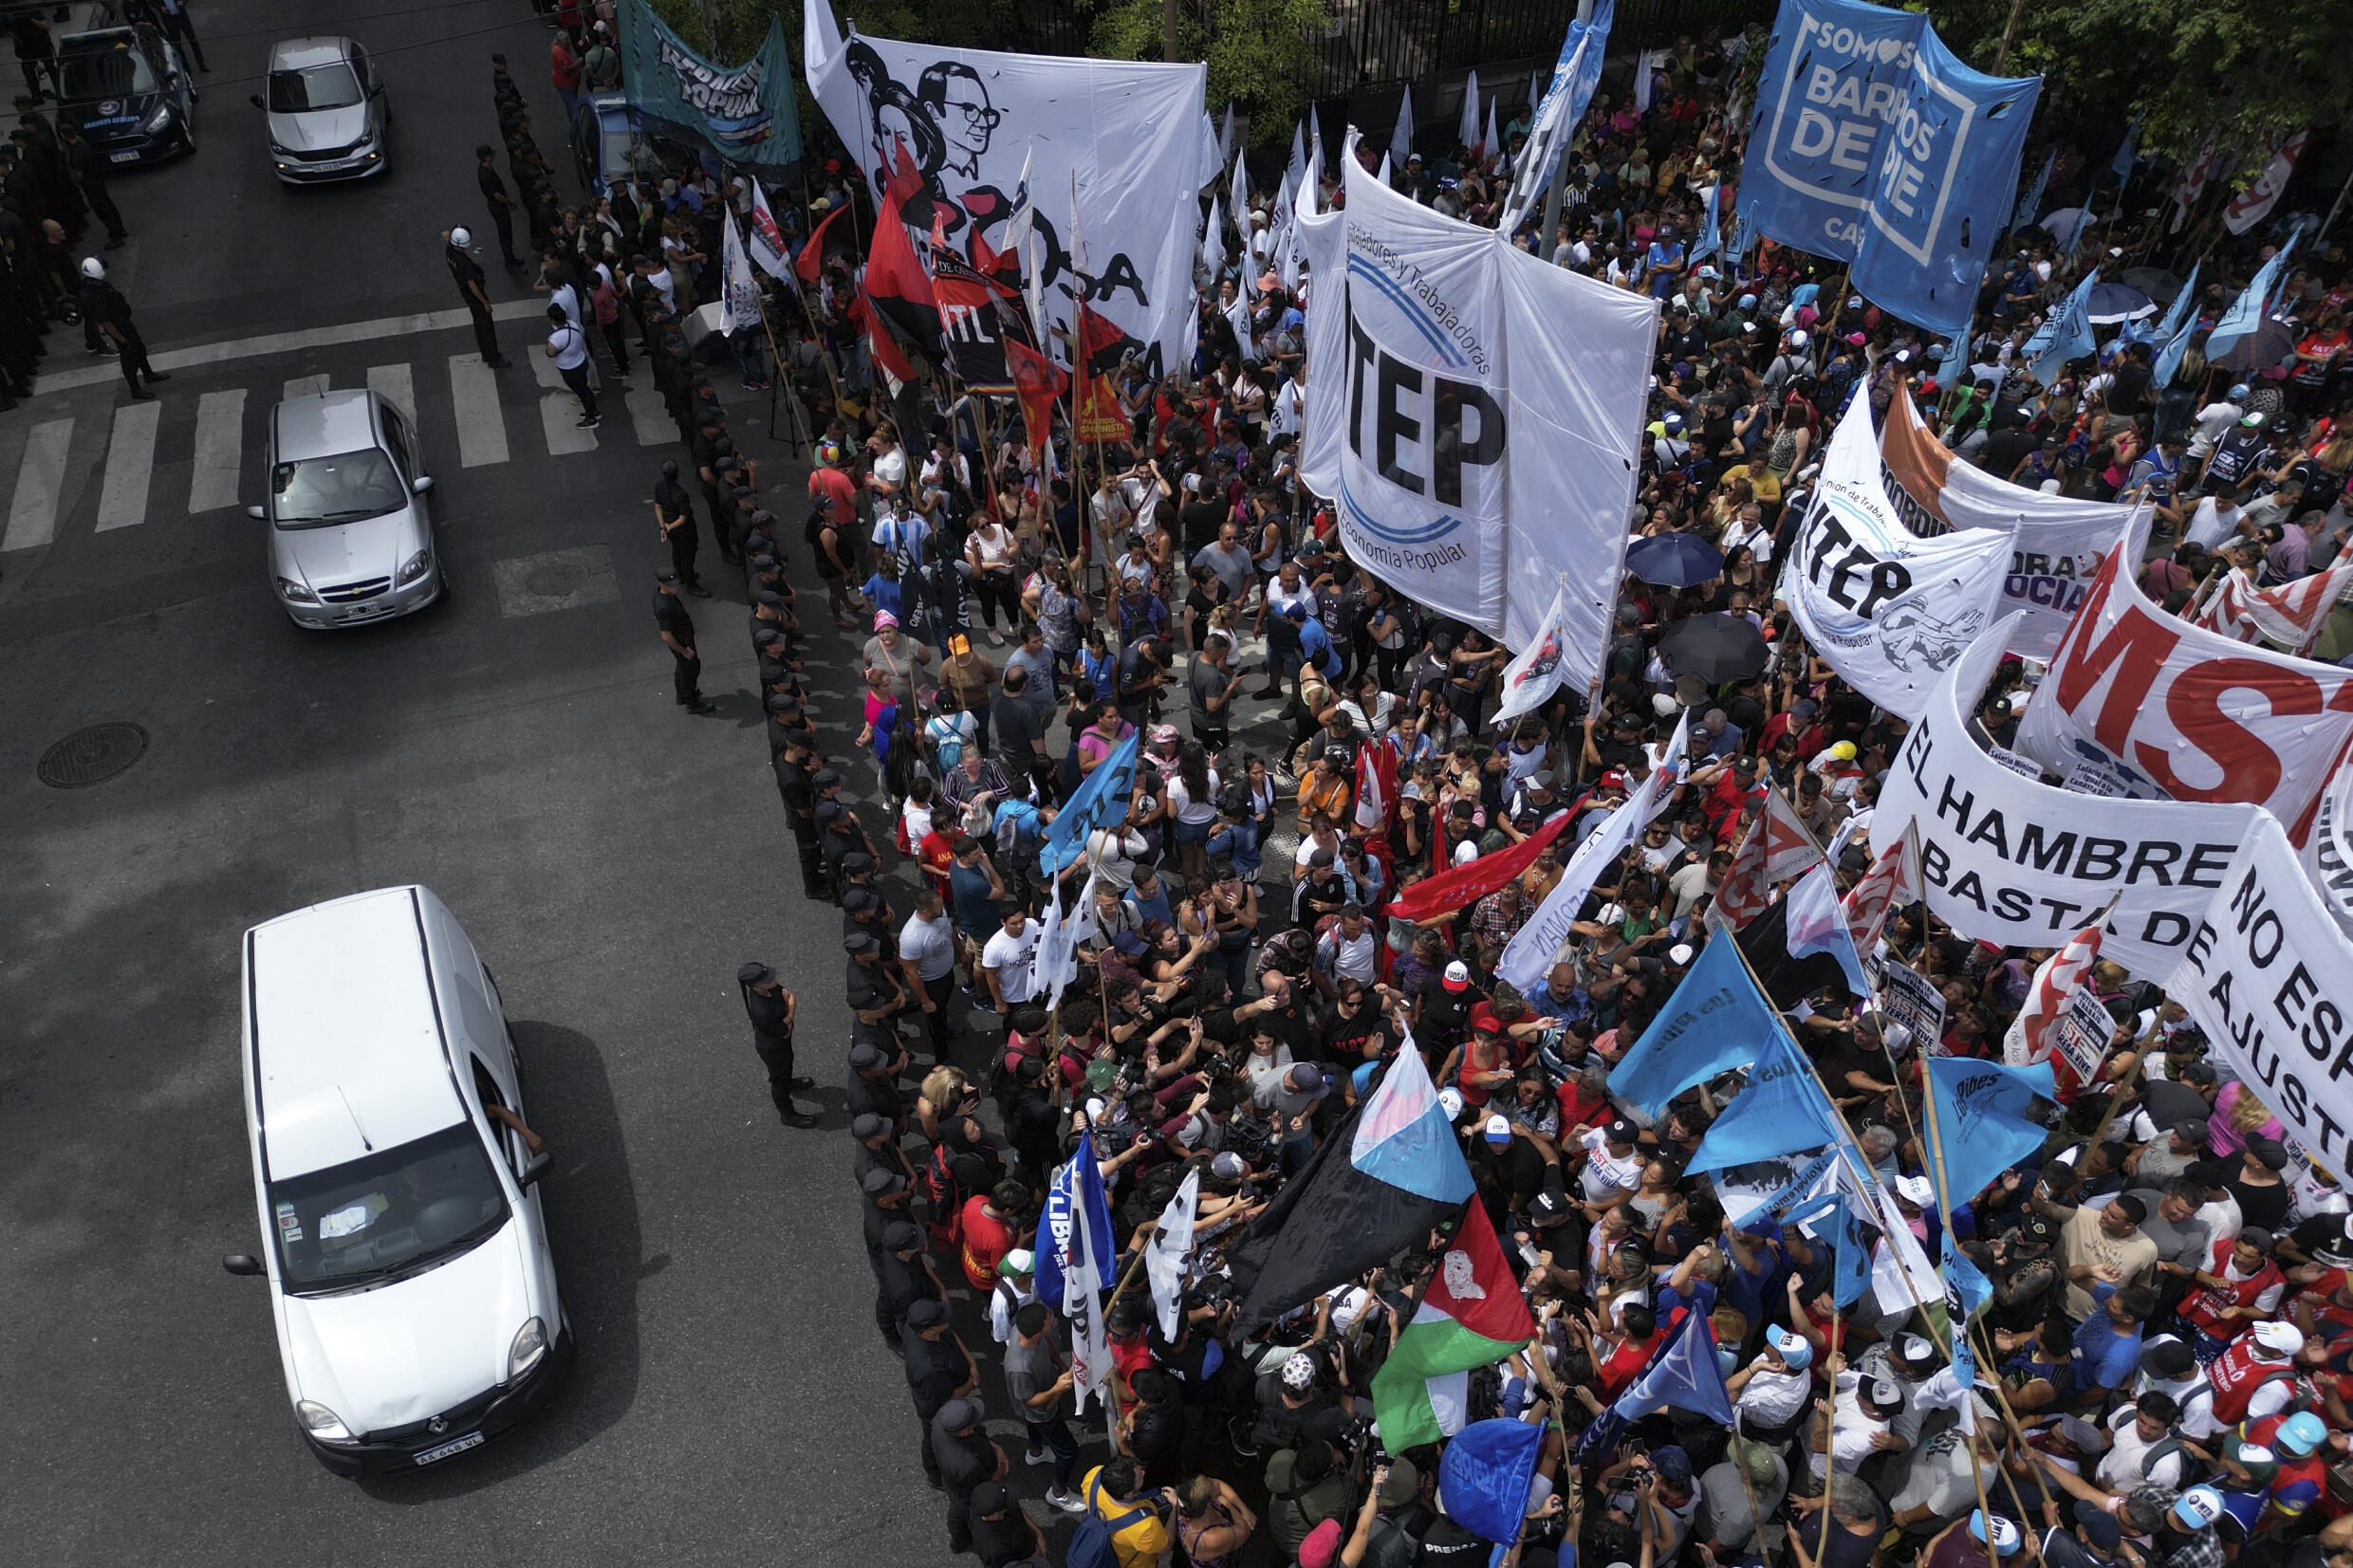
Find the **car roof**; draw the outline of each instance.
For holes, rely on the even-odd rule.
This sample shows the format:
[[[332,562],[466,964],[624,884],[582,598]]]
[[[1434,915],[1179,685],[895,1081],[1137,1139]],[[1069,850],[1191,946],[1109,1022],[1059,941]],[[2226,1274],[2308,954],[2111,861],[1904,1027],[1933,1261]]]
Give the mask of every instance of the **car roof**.
[[[418,887],[397,887],[361,894],[297,910],[248,932],[249,1005],[255,1097],[267,1169],[273,1180],[336,1166],[420,1137],[464,1119],[468,1114],[453,1073],[429,974]]]
[[[281,462],[337,455],[379,445],[374,406],[378,395],[368,388],[334,391],[287,399],[278,404],[272,414],[274,460]]]
[[[301,69],[337,63],[350,58],[354,46],[350,39],[339,36],[310,36],[280,41],[272,46],[268,68],[271,70]]]

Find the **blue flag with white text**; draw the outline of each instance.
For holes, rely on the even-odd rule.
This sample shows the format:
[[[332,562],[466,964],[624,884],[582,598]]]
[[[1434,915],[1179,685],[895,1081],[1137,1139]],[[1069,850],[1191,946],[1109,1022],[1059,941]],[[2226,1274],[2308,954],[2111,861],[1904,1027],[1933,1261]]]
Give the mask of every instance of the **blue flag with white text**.
[[[1688,256],[1688,262],[1695,267],[1700,262],[1715,254],[1722,247],[1719,221],[1720,183],[1709,187],[1703,194],[1703,224],[1699,238]]]
[[[1968,1331],[1969,1321],[1992,1295],[1992,1283],[1957,1245],[1952,1225],[1947,1225],[1943,1231],[1943,1277],[1946,1292],[1947,1321],[1952,1339],[1952,1363],[1958,1384],[1965,1389],[1973,1384],[1975,1373],[1974,1352]]]
[[[1941,1142],[1944,1185],[1941,1190],[1955,1205],[1967,1203],[2012,1165],[2041,1150],[2047,1136],[2037,1100],[2050,1100],[2055,1093],[2053,1068],[2048,1061],[2023,1067],[1964,1056],[1926,1058],[1933,1085],[1937,1135]]]
[[[1449,1442],[1439,1461],[1437,1483],[1439,1498],[1448,1516],[1457,1524],[1481,1539],[1501,1544],[1517,1541],[1524,1526],[1529,1492],[1546,1430],[1544,1426],[1500,1417],[1468,1424]]]
[[[1085,1236],[1113,1237],[1107,1199],[1092,1147],[1091,1134],[1083,1134],[1072,1158],[1053,1171],[1034,1240],[1034,1284],[1040,1300],[1058,1306],[1065,1297],[1064,1273],[1066,1264],[1077,1263],[1084,1255]],[[1094,1261],[1102,1273],[1109,1272],[1113,1260],[1107,1257]],[[1078,1212],[1083,1207],[1086,1214],[1084,1231],[1078,1224]]]
[[[1663,1008],[1608,1076],[1610,1091],[1650,1115],[1658,1115],[1669,1100],[1691,1085],[1757,1061],[1787,1037],[1777,1018],[1758,989],[1731,939],[1719,936],[1707,944]]]
[[[1664,1409],[1679,1410],[1730,1428],[1733,1415],[1708,1316],[1691,1309],[1664,1350],[1615,1403],[1615,1411],[1630,1421]]]
[[[2089,294],[2097,285],[2099,274],[2096,268],[2086,273],[2074,290],[2050,312],[2021,349],[2018,358],[2036,379],[2047,387],[2052,385],[2072,360],[2094,353],[2097,339],[2087,314]]]
[[[1748,1084],[1711,1125],[1685,1169],[1694,1172],[1729,1169],[1798,1151],[1817,1148],[1843,1137],[1839,1117],[1807,1062],[1785,1032],[1777,1030],[1775,1040],[1755,1059]]]

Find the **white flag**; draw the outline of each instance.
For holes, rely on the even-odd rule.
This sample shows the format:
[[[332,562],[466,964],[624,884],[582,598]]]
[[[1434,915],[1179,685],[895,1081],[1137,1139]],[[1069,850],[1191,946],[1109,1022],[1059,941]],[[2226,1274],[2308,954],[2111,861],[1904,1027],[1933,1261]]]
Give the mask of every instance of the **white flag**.
[[[723,288],[720,318],[721,332],[730,333],[757,326],[761,320],[758,287],[739,229],[732,212],[723,210]]]
[[[1547,613],[1528,647],[1506,666],[1502,685],[1502,701],[1492,722],[1500,729],[1524,714],[1535,710],[1554,693],[1564,679],[1564,652],[1570,636],[1565,623],[1566,586],[1565,581],[1558,588]]]
[[[1247,252],[1251,237],[1249,225],[1250,215],[1248,175],[1244,150],[1236,149],[1233,161],[1228,214],[1241,239]]]
[[[1231,158],[1234,151],[1235,115],[1233,104],[1230,102],[1225,112],[1217,136],[1218,161],[1221,166]]]
[[[1250,300],[1246,292],[1238,288],[1234,301],[1224,309],[1224,314],[1234,332],[1242,358],[1247,361],[1255,362],[1258,358],[1252,329]]]
[[[1410,84],[1401,97],[1399,114],[1390,147],[1390,154],[1397,167],[1401,170],[1413,154],[1414,124],[1411,88]]]
[[[763,187],[756,179],[751,182],[751,210],[749,215],[746,241],[753,261],[770,276],[781,281],[786,280],[790,272],[792,264],[787,246],[774,218]]]
[[[1389,154],[1384,152],[1375,179],[1383,186],[1390,186],[1392,182],[1392,161]]]
[[[1480,101],[1478,76],[1474,67],[1467,78],[1457,131],[1458,143],[1465,148],[1476,149],[1481,146]]]
[[[1304,121],[1295,125],[1291,146],[1286,167],[1286,184],[1294,194],[1307,172],[1308,162],[1306,145]]]
[[[1076,1409],[1083,1412],[1090,1396],[1102,1399],[1102,1390],[1113,1375],[1103,1318],[1102,1295],[1111,1256],[1112,1237],[1096,1234],[1089,1203],[1082,1201],[1071,1204],[1072,1261],[1063,1268],[1063,1311],[1073,1335],[1071,1368]],[[1096,1161],[1091,1138],[1083,1137],[1075,1158],[1092,1164]],[[1083,1190],[1074,1173],[1073,1191]]]
[[[1219,196],[1214,194],[1212,207],[1199,247],[1199,267],[1207,271],[1212,289],[1222,273],[1225,258],[1225,247],[1222,230],[1224,221],[1222,202]]]
[[[1482,158],[1491,161],[1500,159],[1503,154],[1503,143],[1500,136],[1497,107],[1499,95],[1490,96],[1487,105],[1485,129],[1481,144]]]
[[[1034,194],[1030,187],[1031,164],[1034,147],[1025,153],[1025,161],[1012,199],[1012,208],[1004,224],[997,248],[1000,252],[1021,253],[1032,230],[1035,214]]]
[[[1181,1295],[1194,1245],[1199,1184],[1199,1170],[1190,1171],[1161,1214],[1158,1227],[1149,1242],[1144,1263],[1148,1282],[1163,1336],[1174,1343],[1177,1337]]]

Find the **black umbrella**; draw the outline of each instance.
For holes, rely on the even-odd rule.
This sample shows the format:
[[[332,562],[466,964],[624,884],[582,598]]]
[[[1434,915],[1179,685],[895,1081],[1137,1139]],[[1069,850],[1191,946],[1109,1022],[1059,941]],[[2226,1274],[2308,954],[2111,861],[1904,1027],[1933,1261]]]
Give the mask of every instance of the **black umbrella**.
[[[1744,618],[1719,612],[1691,617],[1673,623],[1661,636],[1660,653],[1676,675],[1692,675],[1710,685],[1750,678],[1761,673],[1769,659],[1769,648],[1757,627]]]
[[[2138,267],[2125,270],[2121,276],[2121,282],[2143,292],[2160,304],[2169,304],[2183,286],[2183,280],[2164,268],[2154,267]]]

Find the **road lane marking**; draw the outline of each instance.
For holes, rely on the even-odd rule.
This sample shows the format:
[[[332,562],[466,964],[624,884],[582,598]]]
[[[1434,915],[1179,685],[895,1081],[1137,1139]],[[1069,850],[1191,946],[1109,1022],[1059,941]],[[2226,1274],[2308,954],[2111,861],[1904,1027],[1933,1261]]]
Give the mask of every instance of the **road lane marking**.
[[[477,352],[450,356],[448,366],[457,431],[461,467],[468,468],[505,463],[509,458],[508,441],[495,377]]]
[[[641,447],[660,446],[675,442],[677,431],[670,418],[666,405],[659,390],[650,386],[632,386],[626,394],[626,404],[633,421],[638,441]]]
[[[280,354],[470,327],[472,317],[462,307],[228,340],[149,354],[151,365],[167,373]],[[38,377],[35,385],[35,397],[114,381],[120,373],[111,360],[103,364],[79,366]],[[546,300],[533,299],[494,303],[491,312],[495,321],[545,320]]]
[[[579,401],[566,392],[550,392],[542,395],[540,410],[548,452],[558,455],[593,451],[598,445],[595,430],[578,427],[581,409]]]
[[[95,530],[99,531],[139,525],[145,521],[161,404],[156,401],[125,402],[115,413]]]
[[[60,489],[64,477],[74,419],[67,418],[37,424],[28,434],[18,473],[5,535],[0,537],[0,550],[15,550],[46,544],[54,538]]]
[[[244,409],[247,394],[243,387],[203,394],[199,401],[189,508],[192,515],[237,504]]]

